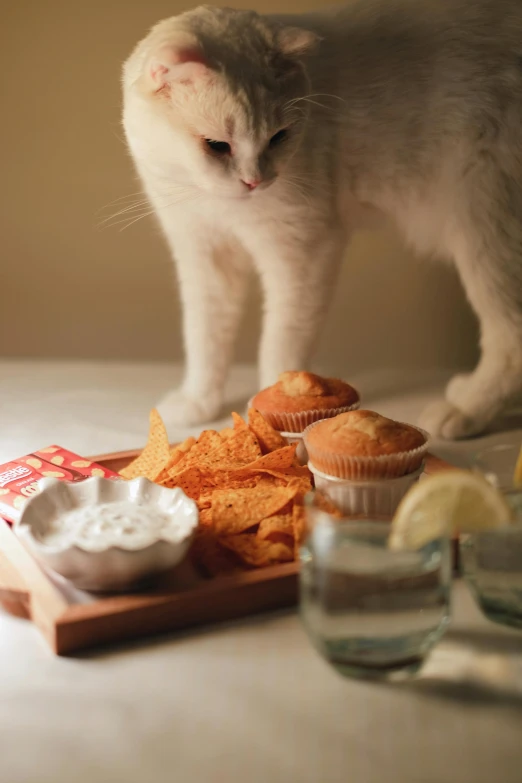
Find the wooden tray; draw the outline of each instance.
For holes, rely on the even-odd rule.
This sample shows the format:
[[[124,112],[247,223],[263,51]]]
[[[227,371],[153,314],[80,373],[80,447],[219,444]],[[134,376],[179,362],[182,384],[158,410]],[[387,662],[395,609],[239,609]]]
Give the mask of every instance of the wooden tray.
[[[63,580],[55,580],[42,570],[4,521],[0,520],[0,602],[8,612],[33,620],[55,653],[65,655],[88,647],[201,625],[239,618],[263,611],[292,606],[297,602],[298,563],[291,563],[205,580],[186,562],[157,582],[153,588],[139,593],[101,597],[77,590]],[[92,460],[118,472],[137,455],[137,450],[93,457]],[[444,462],[429,455],[426,466],[427,473],[450,467]]]

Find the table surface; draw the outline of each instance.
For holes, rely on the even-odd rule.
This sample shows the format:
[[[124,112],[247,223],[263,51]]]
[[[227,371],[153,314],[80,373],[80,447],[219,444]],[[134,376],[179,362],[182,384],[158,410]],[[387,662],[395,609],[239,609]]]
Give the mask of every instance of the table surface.
[[[307,641],[295,612],[272,614],[224,626],[164,637],[67,659],[54,658],[31,623],[0,613],[0,781],[7,783],[145,783],[227,783],[236,779],[256,783],[335,783],[348,780],[354,783],[519,783],[522,779],[522,634],[488,623],[478,612],[464,584],[457,582],[454,591],[454,617],[449,631],[415,681],[400,685],[377,685],[342,679],[321,660]],[[85,455],[140,446],[145,439],[147,411],[176,378],[180,369],[159,365],[76,364],[0,361],[0,462],[54,442]],[[382,374],[352,380],[363,392],[365,404],[395,418],[414,422],[423,405],[440,393],[447,373]],[[522,439],[521,429],[507,433],[499,431],[467,444],[434,444],[434,452],[463,465],[482,443]],[[234,370],[229,389],[230,407],[242,409],[256,382],[252,369],[245,367]],[[173,439],[186,433],[170,433]]]

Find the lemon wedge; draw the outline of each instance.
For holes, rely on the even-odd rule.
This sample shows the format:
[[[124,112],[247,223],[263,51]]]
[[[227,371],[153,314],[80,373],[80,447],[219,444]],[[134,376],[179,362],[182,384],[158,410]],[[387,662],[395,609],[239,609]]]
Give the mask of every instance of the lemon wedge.
[[[513,479],[513,483],[515,487],[522,487],[522,446],[521,446],[514,473]]]
[[[501,527],[510,524],[513,516],[512,511],[501,493],[481,476],[467,471],[454,469],[438,473],[422,480],[413,486],[402,500],[392,520],[388,546],[395,550],[415,550],[444,535],[456,535],[462,533],[477,533]]]

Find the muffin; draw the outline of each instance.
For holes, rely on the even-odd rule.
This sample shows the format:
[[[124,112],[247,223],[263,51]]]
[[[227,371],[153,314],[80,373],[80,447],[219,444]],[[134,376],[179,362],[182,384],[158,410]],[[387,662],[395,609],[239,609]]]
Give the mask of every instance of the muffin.
[[[356,410],[311,425],[304,433],[304,440],[310,461],[308,466],[314,475],[315,486],[325,492],[336,505],[346,514],[364,513],[368,514],[391,515],[408,489],[419,477],[423,469],[423,462],[428,446],[428,438],[424,432],[412,426],[388,419],[372,411]]]
[[[349,479],[397,478],[418,469],[421,465],[427,448],[427,436],[417,428],[388,419],[372,411],[364,410],[354,410],[318,423],[308,428],[304,437],[310,460],[317,469],[332,476]]]
[[[302,433],[307,426],[322,419],[334,417],[341,413],[355,409],[359,404],[359,394],[352,386],[338,379],[325,378],[308,372],[290,371],[282,373],[274,385],[263,390],[253,397],[250,404],[261,413],[266,420],[276,429],[285,433]]]

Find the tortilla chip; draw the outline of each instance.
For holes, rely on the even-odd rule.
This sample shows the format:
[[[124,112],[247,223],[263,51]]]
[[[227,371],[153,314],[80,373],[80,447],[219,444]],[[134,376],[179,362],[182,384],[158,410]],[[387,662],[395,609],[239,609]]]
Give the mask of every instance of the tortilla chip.
[[[199,527],[190,550],[190,557],[195,567],[204,575],[208,577],[214,577],[220,575],[229,574],[239,570],[244,570],[244,566],[239,558],[228,548],[223,547],[217,538],[213,529],[206,526]]]
[[[273,471],[265,470],[259,473],[260,477],[258,482],[258,486],[267,486],[271,485],[280,486],[287,486],[291,484],[299,487],[299,493],[304,495],[312,490],[312,483],[311,474],[306,474],[294,473],[298,469],[292,468],[284,471]],[[245,475],[245,480],[249,473],[248,468],[244,471],[238,472],[238,475]],[[250,475],[256,475],[251,470]]]
[[[206,430],[201,433],[196,442],[187,453],[183,456],[178,464],[179,467],[183,468],[195,465],[199,467],[208,461],[212,462],[212,458],[213,454],[219,451],[223,444],[223,440],[218,432],[211,430]]]
[[[293,513],[291,509],[288,513],[279,514],[263,519],[260,523],[256,534],[258,539],[276,541],[281,541],[281,536],[289,540],[291,545],[294,535]]]
[[[252,467],[257,464],[257,462],[237,469],[233,472],[238,478],[241,477],[247,478],[252,475],[272,476],[276,478],[282,478],[288,481],[296,478],[306,480],[311,486],[312,482],[312,474],[306,466],[294,466],[286,468],[274,469],[267,467]],[[272,452],[269,456],[278,452]]]
[[[202,433],[195,444],[176,467],[178,469],[196,465],[202,469],[229,470],[241,467],[257,459],[262,453],[256,438],[250,431],[247,426],[237,414],[232,414],[236,417],[234,429],[227,437],[222,437],[220,433],[208,430]]]
[[[231,415],[233,423],[233,432],[245,432],[250,431],[248,426],[242,416],[235,412],[232,412]]]
[[[306,521],[306,511],[303,505],[299,503],[295,503],[293,507],[293,514],[292,518],[294,539],[295,543],[294,556],[297,560],[299,556],[299,548],[306,537],[307,530]]]
[[[248,424],[250,429],[256,437],[261,447],[263,454],[267,454],[277,450],[286,446],[286,442],[282,435],[270,425],[256,409],[250,408],[248,412]]]
[[[201,473],[199,469],[194,466],[183,471],[168,478],[162,485],[168,488],[173,488],[178,487],[183,490],[187,496],[197,501],[201,494],[201,481],[202,483]]]
[[[254,408],[249,412],[249,425],[236,412],[232,414],[233,426],[220,431],[206,430],[196,439],[191,437],[172,449],[168,445],[167,433],[157,411],[151,411],[149,439],[141,455],[121,473],[126,478],[142,475],[168,488],[179,487],[196,502],[199,510],[199,523],[191,557],[208,576],[226,573],[249,566],[259,567],[293,559],[295,526],[302,512],[295,509],[312,486],[312,477],[307,468],[298,466],[295,455],[296,443],[288,447],[280,434],[269,425]]]
[[[202,492],[212,492],[217,489],[234,489],[255,487],[260,479],[260,475],[252,473],[244,473],[240,471],[206,469],[202,471]]]
[[[299,475],[294,477],[293,474],[289,471],[284,474],[291,479],[290,483],[294,486],[298,486],[298,493],[303,496],[309,493],[313,488],[311,476],[301,475],[300,477]]]
[[[218,535],[232,535],[242,533],[258,523],[263,519],[277,513],[282,508],[297,494],[299,488],[290,486],[284,487],[258,487],[253,488],[232,490],[218,490],[214,492],[212,500],[212,521]]]
[[[179,472],[179,464],[185,455],[195,444],[197,440],[193,437],[188,437],[186,440],[171,449],[169,460],[160,475],[157,477],[156,482],[160,484],[166,484],[168,478]]]
[[[259,478],[257,482],[257,487],[284,487],[288,486],[290,479],[283,474],[268,471],[257,474],[250,474],[253,475],[257,475]]]
[[[200,512],[204,511],[211,510],[212,503],[212,499],[213,491],[205,493],[201,493],[199,497],[196,501]]]
[[[273,565],[278,563],[291,561],[293,557],[292,549],[288,545],[283,543],[260,540],[254,535],[250,534],[236,535],[220,538],[219,541],[222,545],[236,554],[244,562],[252,566],[261,567]]]
[[[181,443],[171,449],[170,458],[168,468],[173,467],[176,463],[180,461],[183,456],[190,451],[192,447],[196,444],[196,437],[190,436]]]
[[[199,452],[199,456],[204,456],[204,454],[212,451],[218,448],[222,445],[223,439],[219,432],[212,430],[203,430],[197,440],[197,447],[196,451]]]
[[[122,477],[129,480],[138,477],[145,477],[152,481],[156,480],[162,472],[170,459],[170,449],[166,430],[162,420],[157,410],[153,409],[150,414],[150,424],[148,441],[141,455],[119,473]]]
[[[209,507],[203,509],[199,511],[199,525],[205,527],[212,527],[212,509]]]
[[[295,455],[297,444],[294,444],[284,447],[260,457],[254,461],[249,463],[245,467],[251,470],[266,470],[279,471],[288,469],[294,466]]]
[[[330,498],[320,490],[316,490],[314,494],[314,498],[313,502],[315,507],[337,518],[342,518],[343,516],[342,512],[338,509]]]
[[[216,490],[232,489],[253,488],[259,483],[259,475],[251,474],[245,476],[237,474],[233,471],[224,470],[226,471],[206,469],[201,471],[201,493],[198,502],[199,509],[211,507],[213,495]]]
[[[261,448],[255,435],[249,428],[245,421],[237,413],[233,412],[232,417],[234,424],[233,432],[225,441],[229,454],[233,461],[245,465],[256,460],[262,456]]]

